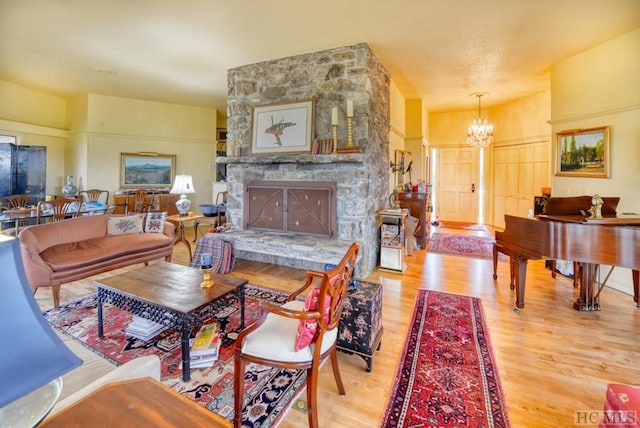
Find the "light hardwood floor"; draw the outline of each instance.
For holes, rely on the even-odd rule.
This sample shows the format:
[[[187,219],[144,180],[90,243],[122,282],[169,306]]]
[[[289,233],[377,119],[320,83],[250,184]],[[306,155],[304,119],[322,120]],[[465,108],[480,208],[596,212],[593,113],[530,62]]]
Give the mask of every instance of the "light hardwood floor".
[[[515,295],[509,288],[508,263],[499,262],[499,279],[493,282],[491,261],[471,258],[435,254],[420,250],[407,258],[408,269],[403,275],[376,270],[365,279],[383,282],[383,318],[384,332],[381,350],[375,355],[372,373],[366,373],[364,360],[356,356],[339,353],[339,364],[347,392],[346,396],[338,395],[330,368],[323,366],[319,383],[319,424],[324,427],[379,427],[392,386],[411,316],[417,289],[422,288],[472,296],[481,298],[506,399],[511,424],[515,427],[573,427],[575,411],[602,409],[606,385],[611,382],[640,384],[640,347],[637,335],[640,330],[640,309],[636,308],[631,296],[606,288],[601,297],[602,311],[585,313],[571,309],[575,292],[569,279],[559,276],[554,281],[542,261],[530,261],[527,279],[526,307],[520,314],[513,311]],[[304,272],[297,269],[238,260],[232,275],[246,278],[252,283],[288,290],[294,289],[303,278]],[[102,373],[112,369],[111,365],[69,339],[65,342],[85,360],[85,366],[91,367],[91,377],[97,377]],[[64,302],[93,291],[90,279],[63,286],[61,301]],[[307,427],[306,415],[292,408],[280,427]],[[65,377],[65,394],[88,382],[72,372]],[[42,308],[52,307],[51,291],[45,289],[37,291],[36,298]],[[172,261],[188,265],[188,254],[183,244],[177,244]],[[442,230],[457,234],[461,230]]]

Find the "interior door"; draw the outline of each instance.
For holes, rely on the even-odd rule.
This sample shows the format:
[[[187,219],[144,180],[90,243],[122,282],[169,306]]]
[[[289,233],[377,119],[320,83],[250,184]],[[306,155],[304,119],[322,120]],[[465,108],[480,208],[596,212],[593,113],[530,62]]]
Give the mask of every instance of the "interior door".
[[[441,148],[437,157],[437,213],[441,221],[445,220],[476,223],[478,217],[478,190],[477,163],[477,152],[475,148],[467,147],[460,148]]]

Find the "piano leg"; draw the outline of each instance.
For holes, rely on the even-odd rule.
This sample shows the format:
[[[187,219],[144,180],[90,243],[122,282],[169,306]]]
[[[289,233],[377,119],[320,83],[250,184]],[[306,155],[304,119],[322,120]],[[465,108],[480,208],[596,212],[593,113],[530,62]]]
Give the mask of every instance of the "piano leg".
[[[511,255],[511,269],[514,274],[515,278],[516,298],[516,307],[515,309],[517,313],[519,310],[524,308],[524,302],[526,279],[526,274],[528,259],[522,257],[518,255]]]
[[[596,311],[600,310],[599,297],[596,282],[599,265],[592,263],[579,263],[579,271],[581,277],[579,283],[579,296],[573,304],[573,308],[579,311]],[[574,278],[578,273],[574,272]]]
[[[634,291],[634,301],[640,309],[640,271],[636,270],[632,270],[632,275]]]
[[[493,279],[497,281],[497,271],[498,253],[501,252],[506,255],[510,256],[510,289],[513,290],[515,289],[515,271],[511,255],[506,253],[503,247],[500,247],[494,243],[493,246]]]
[[[497,269],[498,253],[498,249],[495,243],[493,245],[493,279],[496,280],[497,278]]]

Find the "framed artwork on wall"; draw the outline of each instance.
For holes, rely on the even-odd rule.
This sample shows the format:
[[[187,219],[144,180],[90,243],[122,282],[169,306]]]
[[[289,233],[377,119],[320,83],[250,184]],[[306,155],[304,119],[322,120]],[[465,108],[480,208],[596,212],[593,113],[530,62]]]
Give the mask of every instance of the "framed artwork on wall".
[[[556,141],[557,147],[556,176],[592,177],[593,178],[610,178],[610,127],[607,126],[593,128],[569,130],[558,132]]]
[[[120,188],[140,188],[144,189],[153,188],[171,188],[175,174],[176,155],[166,154],[160,154],[149,152],[142,152],[138,153],[121,153]]]
[[[283,153],[310,153],[314,124],[314,104],[313,99],[299,102],[258,106],[254,107],[253,112],[251,153],[255,155],[267,155]]]

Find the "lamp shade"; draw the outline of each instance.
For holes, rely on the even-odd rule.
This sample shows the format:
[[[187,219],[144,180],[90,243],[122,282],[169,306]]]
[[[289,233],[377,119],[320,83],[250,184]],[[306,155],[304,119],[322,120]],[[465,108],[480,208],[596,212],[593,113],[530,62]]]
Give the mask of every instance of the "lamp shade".
[[[25,274],[20,247],[19,239],[0,240],[0,342],[2,346],[0,357],[0,408],[39,388],[82,364],[81,360],[67,348],[44,318],[34,298]]]
[[[192,176],[188,175],[176,175],[175,178],[174,183],[169,193],[176,194],[185,194],[196,193],[193,185]]]

